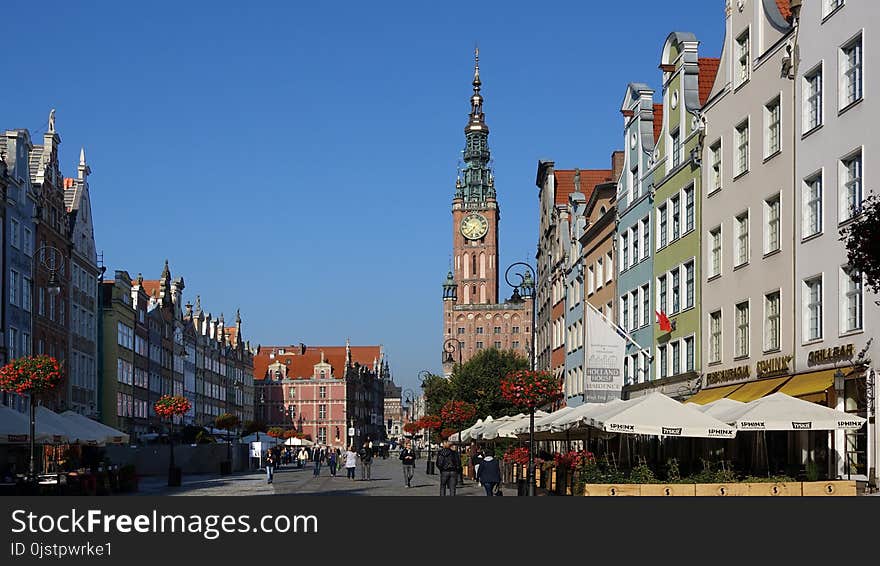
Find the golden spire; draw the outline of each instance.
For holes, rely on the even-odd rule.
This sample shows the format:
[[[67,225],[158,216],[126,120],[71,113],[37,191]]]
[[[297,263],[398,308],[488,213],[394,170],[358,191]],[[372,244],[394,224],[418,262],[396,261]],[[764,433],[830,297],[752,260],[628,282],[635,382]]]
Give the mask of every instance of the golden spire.
[[[481,84],[479,73],[479,47],[475,45],[475,67],[473,85],[475,94],[479,92]]]

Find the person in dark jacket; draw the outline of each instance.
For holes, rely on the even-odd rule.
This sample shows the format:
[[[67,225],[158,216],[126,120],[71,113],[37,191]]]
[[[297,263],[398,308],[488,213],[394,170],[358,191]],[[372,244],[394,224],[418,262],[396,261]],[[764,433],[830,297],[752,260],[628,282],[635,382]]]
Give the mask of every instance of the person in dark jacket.
[[[371,481],[371,468],[373,457],[373,452],[371,447],[367,444],[361,448],[359,455],[361,462],[362,468],[361,481]]]
[[[462,469],[460,454],[450,448],[451,444],[449,441],[443,441],[443,447],[438,453],[436,461],[437,468],[440,472],[440,496],[446,496],[448,490],[450,496],[455,496],[458,476]]]
[[[415,453],[411,448],[409,442],[400,452],[399,458],[402,463],[406,487],[410,489],[415,466]]]
[[[493,496],[497,488],[501,481],[501,473],[499,461],[495,459],[491,452],[486,452],[478,468],[476,479],[482,484],[486,491],[486,496]]]

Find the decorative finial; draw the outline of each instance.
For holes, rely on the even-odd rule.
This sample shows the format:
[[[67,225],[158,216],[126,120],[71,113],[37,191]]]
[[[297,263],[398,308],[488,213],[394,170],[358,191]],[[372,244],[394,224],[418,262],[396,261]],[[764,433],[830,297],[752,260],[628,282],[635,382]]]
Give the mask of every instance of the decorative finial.
[[[479,73],[479,50],[478,46],[475,46],[475,67],[473,84],[475,93],[479,92],[481,84]]]
[[[575,192],[580,193],[581,191],[580,177],[581,177],[579,168],[578,167],[575,171],[574,178],[574,182]]]
[[[85,166],[86,164],[85,156],[84,151],[84,147],[81,147],[80,158],[79,166]]]
[[[240,309],[236,309],[236,318],[235,320],[237,324],[241,324],[242,320],[240,314]]]
[[[48,132],[51,133],[55,133],[55,110],[56,109],[52,108],[49,114],[48,125]]]
[[[143,277],[142,273],[139,272],[137,278],[137,282],[139,286],[142,285],[143,281]]]

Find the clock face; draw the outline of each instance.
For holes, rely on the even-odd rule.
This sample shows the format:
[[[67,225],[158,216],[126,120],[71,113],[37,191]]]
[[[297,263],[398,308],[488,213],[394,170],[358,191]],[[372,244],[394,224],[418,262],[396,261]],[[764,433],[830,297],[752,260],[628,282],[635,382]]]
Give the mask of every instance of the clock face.
[[[488,221],[482,214],[470,214],[462,220],[460,229],[463,236],[472,240],[476,240],[485,236],[488,231]]]

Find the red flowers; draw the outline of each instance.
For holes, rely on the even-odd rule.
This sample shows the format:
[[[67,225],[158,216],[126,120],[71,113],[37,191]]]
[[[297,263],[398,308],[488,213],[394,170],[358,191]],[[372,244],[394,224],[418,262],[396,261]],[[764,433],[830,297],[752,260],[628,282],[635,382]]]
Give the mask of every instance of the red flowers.
[[[529,458],[529,449],[526,447],[510,447],[503,455],[503,460],[507,462],[512,462],[523,465],[528,464]]]
[[[59,385],[63,380],[58,361],[52,357],[42,355],[38,356],[17,358],[0,369],[0,391],[13,392],[19,394],[38,394],[50,391]]]
[[[501,394],[504,399],[518,406],[533,409],[539,406],[559,399],[562,395],[559,381],[550,372],[526,370],[520,370],[509,373],[501,382]]]
[[[443,428],[440,434],[441,438],[446,439],[447,439],[451,436],[457,433],[457,430],[453,428]]]
[[[280,438],[284,437],[286,430],[280,427],[272,427],[267,431],[267,435],[273,438]]]
[[[163,418],[170,418],[174,416],[186,414],[192,406],[190,402],[185,396],[179,396],[163,395],[154,405],[154,412],[159,416]]]
[[[441,410],[441,417],[443,422],[454,425],[462,425],[474,417],[476,413],[476,408],[473,404],[462,401],[457,401],[453,400],[446,403]]]
[[[403,429],[405,433],[411,434],[415,433],[420,429],[418,425],[418,421],[414,422],[410,422],[403,425]]]
[[[556,465],[561,468],[575,469],[579,467],[582,463],[590,461],[594,459],[594,455],[590,452],[586,451],[570,451],[566,453],[558,453],[554,455],[554,460]]]
[[[416,423],[419,429],[424,429],[434,431],[441,429],[443,424],[441,418],[435,415],[426,415],[418,420]]]

